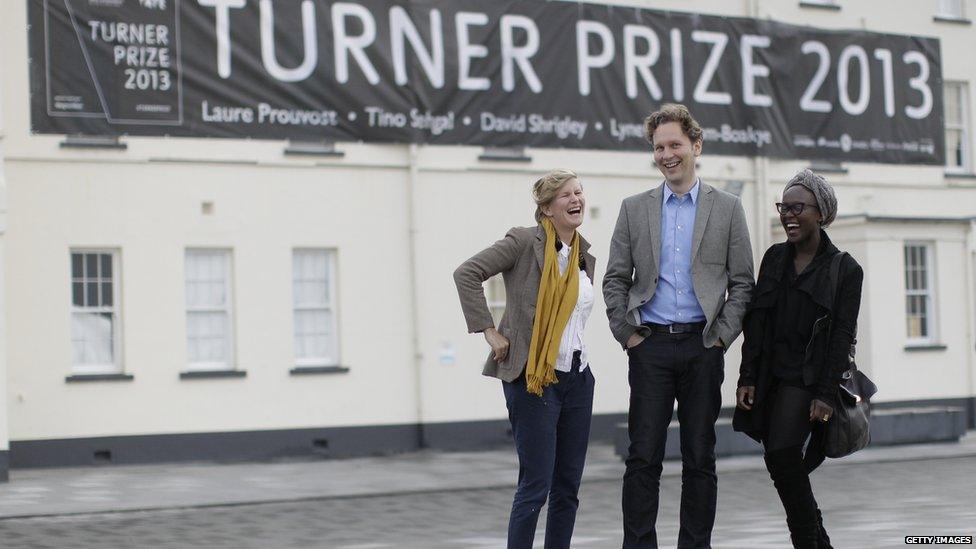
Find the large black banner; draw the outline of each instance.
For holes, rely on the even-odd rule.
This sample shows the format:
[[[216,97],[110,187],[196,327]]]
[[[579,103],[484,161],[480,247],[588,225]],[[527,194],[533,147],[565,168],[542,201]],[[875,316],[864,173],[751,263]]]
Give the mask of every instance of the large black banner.
[[[707,152],[718,154],[936,164],[944,162],[940,45],[937,39],[856,31],[830,31],[753,19],[721,17],[575,2],[439,0],[29,0],[32,128],[35,132],[261,138],[646,150],[640,121],[663,102],[685,102],[704,126]]]

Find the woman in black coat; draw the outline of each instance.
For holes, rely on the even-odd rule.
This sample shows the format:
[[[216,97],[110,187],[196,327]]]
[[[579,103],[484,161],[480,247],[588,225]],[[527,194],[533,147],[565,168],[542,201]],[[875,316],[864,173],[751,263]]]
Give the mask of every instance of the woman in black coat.
[[[848,354],[855,337],[864,271],[849,254],[841,258],[835,300],[831,292],[830,263],[838,251],[824,230],[836,217],[837,201],[832,188],[823,178],[806,169],[792,178],[784,190],[782,201],[776,205],[788,241],[771,246],[763,257],[752,302],[744,321],[744,340],[733,427],[762,442],[766,466],[784,507],[793,547],[810,549],[831,548],[809,480],[809,473],[823,461],[822,432],[837,406],[837,386],[848,365]],[[808,437],[812,437],[804,455],[803,448]]]

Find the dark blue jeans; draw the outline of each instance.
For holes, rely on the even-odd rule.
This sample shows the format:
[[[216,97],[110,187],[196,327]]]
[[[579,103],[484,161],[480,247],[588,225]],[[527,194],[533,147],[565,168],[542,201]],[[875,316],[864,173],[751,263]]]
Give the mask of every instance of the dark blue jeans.
[[[545,540],[545,549],[569,549],[578,505],[578,495],[587,449],[592,411],[594,379],[589,366],[580,373],[578,360],[574,360],[573,372],[557,372],[558,383],[545,387],[542,397],[527,393],[524,376],[511,383],[502,382],[519,462],[518,485],[511,510],[508,534],[508,549],[530,549],[533,544],[539,512],[542,506],[549,500]]]
[[[629,416],[630,443],[623,483],[622,503],[624,526],[624,548],[658,548],[655,525],[657,516],[660,484],[667,432],[677,399],[682,461],[682,487],[680,507],[680,527],[677,548],[709,548],[716,507],[717,481],[715,470],[715,425],[721,405],[721,385],[724,378],[724,358],[722,349],[703,347],[701,334],[670,334],[654,333],[629,351],[629,382],[631,390]]]

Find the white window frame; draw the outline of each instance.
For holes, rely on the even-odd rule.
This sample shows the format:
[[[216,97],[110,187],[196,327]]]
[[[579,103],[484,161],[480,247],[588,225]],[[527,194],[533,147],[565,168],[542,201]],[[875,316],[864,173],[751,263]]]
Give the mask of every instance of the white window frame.
[[[236,336],[234,308],[234,294],[233,251],[227,248],[187,247],[184,253],[184,293],[185,325],[184,341],[186,350],[186,371],[194,372],[199,371],[232,371],[236,369],[236,357],[235,348]],[[224,255],[226,277],[224,282],[227,299],[225,308],[209,307],[190,307],[187,303],[186,289],[188,280],[187,271],[190,256],[196,254],[215,254],[216,252]],[[189,317],[191,312],[220,312],[225,310],[227,317],[227,337],[225,343],[225,352],[226,362],[205,361],[191,362],[189,355]]]
[[[338,254],[336,248],[319,248],[301,247],[292,249],[292,342],[293,362],[296,368],[331,366],[336,366],[340,365],[339,330],[336,275],[337,271]],[[314,357],[298,357],[295,345],[295,340],[297,325],[295,319],[297,311],[324,310],[332,317],[332,332],[328,343],[332,356]],[[296,303],[295,295],[296,287],[296,273],[294,268],[296,255],[303,253],[324,253],[326,257],[327,299],[325,303]]]
[[[906,279],[905,286],[905,325],[907,342],[909,346],[921,346],[935,344],[938,340],[937,303],[935,283],[936,279],[935,258],[935,243],[931,241],[905,241],[903,245],[903,277],[907,278],[907,272],[909,265],[908,247],[919,247],[924,250],[926,271],[925,276],[926,290],[910,289]],[[912,337],[908,330],[908,300],[909,296],[926,296],[926,307],[925,330],[928,334],[923,337]]]
[[[119,250],[111,248],[70,248],[69,253],[69,263],[68,267],[69,283],[69,298],[70,308],[69,321],[70,339],[72,347],[71,368],[73,374],[80,375],[95,375],[118,374],[123,372],[122,349],[122,332],[120,292],[121,280]],[[75,280],[73,273],[72,258],[73,254],[107,254],[112,256],[112,307],[79,307],[74,304],[73,287]],[[112,332],[113,343],[112,348],[112,362],[101,364],[80,364],[74,362],[74,343],[73,318],[75,314],[94,313],[99,314],[107,312],[113,313]]]
[[[935,16],[946,19],[965,19],[965,0],[938,0],[937,5],[937,12]]]
[[[488,307],[496,327],[497,327],[504,313],[506,306],[506,296],[503,275],[499,273],[488,279],[485,284],[485,294]]]
[[[950,164],[950,157],[948,149],[946,153],[946,173],[971,173],[973,169],[972,162],[971,135],[971,122],[969,116],[969,90],[966,82],[956,81],[946,81],[944,85],[945,95],[944,100],[948,103],[949,94],[951,89],[958,90],[960,121],[945,120],[946,138],[950,131],[959,131],[962,145],[962,161],[961,165]]]

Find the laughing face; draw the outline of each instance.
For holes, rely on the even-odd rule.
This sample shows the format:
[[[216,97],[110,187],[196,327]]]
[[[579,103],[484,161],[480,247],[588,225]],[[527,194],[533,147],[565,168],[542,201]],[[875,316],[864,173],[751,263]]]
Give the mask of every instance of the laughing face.
[[[819,232],[822,216],[818,207],[816,199],[812,192],[800,185],[794,185],[786,190],[783,195],[780,217],[781,223],[786,231],[787,239],[790,243],[796,244],[805,242]],[[795,213],[797,209],[801,210],[800,214]]]
[[[680,122],[667,122],[657,127],[652,135],[655,163],[672,188],[689,189],[695,180],[695,160],[701,153],[702,144],[700,140],[693,142],[683,133]]]
[[[583,221],[585,205],[585,199],[582,187],[578,179],[573,178],[568,180],[561,186],[552,200],[541,208],[543,213],[552,219],[553,224],[558,231],[572,231],[579,227]]]

